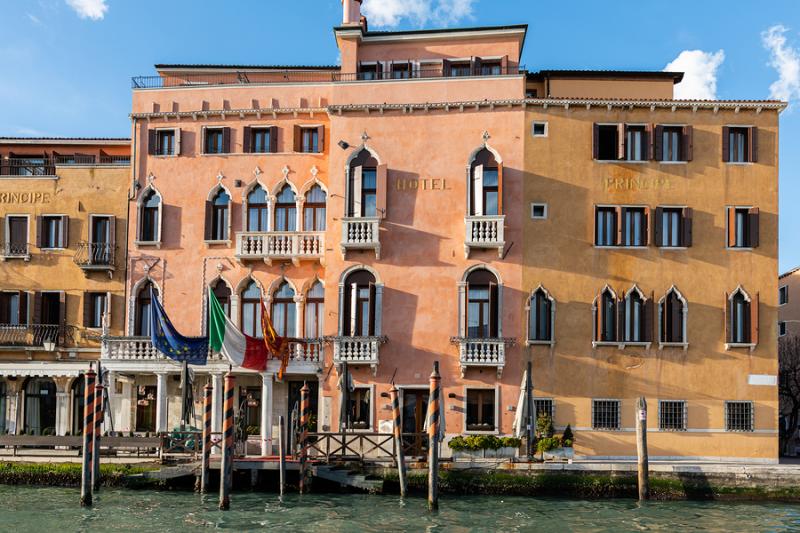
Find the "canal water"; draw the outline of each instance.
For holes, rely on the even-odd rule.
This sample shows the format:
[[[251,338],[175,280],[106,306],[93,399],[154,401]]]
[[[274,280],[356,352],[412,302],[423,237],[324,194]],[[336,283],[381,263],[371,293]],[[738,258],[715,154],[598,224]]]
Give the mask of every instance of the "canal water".
[[[800,506],[774,503],[651,502],[641,506],[630,500],[600,500],[592,501],[506,497],[465,497],[449,496],[440,500],[440,512],[433,514],[427,512],[424,498],[411,498],[402,503],[398,497],[344,494],[289,495],[282,504],[276,495],[264,493],[234,493],[231,512],[217,511],[215,497],[204,497],[188,492],[162,492],[107,489],[98,494],[93,509],[80,509],[78,489],[1,486],[0,491],[0,531],[21,533],[33,532],[64,533],[81,531],[161,532],[202,531],[206,530],[302,532],[315,533],[412,531],[473,532],[494,531],[593,532],[660,531],[714,531],[771,532],[800,530]]]

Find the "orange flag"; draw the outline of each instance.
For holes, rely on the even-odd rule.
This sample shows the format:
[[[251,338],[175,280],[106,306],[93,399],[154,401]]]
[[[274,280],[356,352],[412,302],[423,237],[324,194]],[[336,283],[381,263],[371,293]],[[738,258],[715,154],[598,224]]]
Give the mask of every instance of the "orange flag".
[[[279,336],[272,323],[265,304],[262,297],[261,302],[262,311],[261,320],[263,339],[266,347],[271,357],[281,361],[281,365],[278,374],[278,379],[281,380],[287,368],[290,357],[290,342],[303,343],[303,340]]]

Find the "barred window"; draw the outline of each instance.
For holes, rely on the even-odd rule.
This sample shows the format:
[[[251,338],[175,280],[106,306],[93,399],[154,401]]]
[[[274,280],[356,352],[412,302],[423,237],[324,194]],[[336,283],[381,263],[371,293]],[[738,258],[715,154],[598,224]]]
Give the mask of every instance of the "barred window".
[[[727,401],[725,404],[725,411],[726,431],[744,431],[748,432],[753,431],[753,403],[749,401]]]
[[[552,399],[535,398],[534,401],[535,412],[537,421],[540,416],[545,415],[549,416],[551,420],[554,420],[554,400]]]
[[[620,429],[620,400],[593,400],[592,419],[592,425],[593,429],[608,430],[616,430]]]
[[[686,431],[686,401],[681,401],[669,400],[667,401],[663,400],[659,402],[659,429],[669,431]]]

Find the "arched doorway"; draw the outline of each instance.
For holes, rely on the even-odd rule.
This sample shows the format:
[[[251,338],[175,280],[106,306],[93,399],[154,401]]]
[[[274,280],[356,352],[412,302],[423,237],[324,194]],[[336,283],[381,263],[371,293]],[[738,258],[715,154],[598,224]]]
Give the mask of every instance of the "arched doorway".
[[[24,390],[25,394],[24,413],[24,434],[29,435],[56,435],[56,386],[53,380],[49,378],[30,378],[27,382]]]
[[[72,402],[72,414],[71,435],[78,436],[83,434],[83,424],[85,400],[85,376],[81,375],[74,380],[71,386]]]

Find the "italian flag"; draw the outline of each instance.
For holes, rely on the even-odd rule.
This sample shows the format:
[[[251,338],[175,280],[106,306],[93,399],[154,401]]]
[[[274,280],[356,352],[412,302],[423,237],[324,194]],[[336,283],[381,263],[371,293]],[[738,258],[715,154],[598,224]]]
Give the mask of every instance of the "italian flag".
[[[251,370],[262,371],[266,370],[268,353],[264,341],[244,334],[235,326],[227,316],[213,292],[209,290],[209,343],[213,351],[222,353],[233,365]]]

